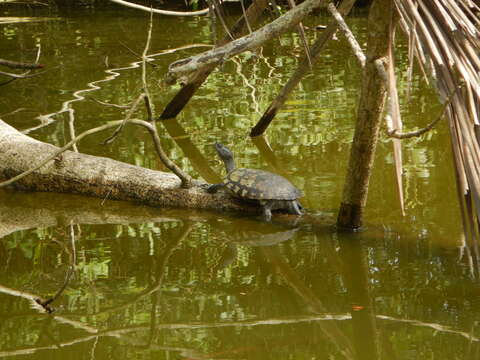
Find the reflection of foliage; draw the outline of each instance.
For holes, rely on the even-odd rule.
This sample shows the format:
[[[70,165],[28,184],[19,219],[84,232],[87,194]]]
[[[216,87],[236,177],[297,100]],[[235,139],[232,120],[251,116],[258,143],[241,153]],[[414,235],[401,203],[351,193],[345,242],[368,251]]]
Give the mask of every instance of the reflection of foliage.
[[[161,336],[150,338],[155,345],[193,349],[205,353],[216,352],[228,343],[230,348],[241,348],[248,338],[260,336],[271,346],[284,336],[294,339],[297,332],[314,334],[315,341],[309,347],[316,353],[320,347],[330,347],[311,323],[292,325],[275,325],[250,328],[191,328],[192,320],[203,323],[242,321],[273,318],[290,318],[309,313],[302,299],[266,261],[255,248],[239,245],[237,259],[223,270],[212,271],[225,248],[225,235],[216,223],[198,223],[188,237],[175,247],[167,263],[162,263],[165,252],[185,228],[178,221],[135,225],[83,226],[77,243],[78,259],[75,276],[60,300],[60,315],[85,322],[99,329],[132,328],[127,337],[101,341],[106,343],[119,342],[133,352],[131,341],[143,342],[153,315],[158,324],[173,323],[186,325],[179,328],[161,331]],[[476,310],[472,299],[476,296],[467,269],[461,274],[454,255],[448,258],[440,249],[427,251],[422,240],[406,239],[401,248],[391,239],[385,238],[383,247],[376,245],[368,253],[372,291],[375,295],[377,312],[399,318],[441,323],[452,328],[467,329],[470,319]],[[349,300],[342,277],[335,249],[339,240],[305,232],[278,246],[278,253],[285,257],[298,276],[318,297],[331,313],[343,313],[349,309]],[[64,233],[63,227],[22,232],[22,239],[33,239],[29,244],[44,244],[36,260],[32,255],[35,251],[23,251],[18,241],[19,233],[11,234],[0,242],[5,257],[0,258],[0,269],[9,260],[9,271],[1,274],[1,284],[44,294],[50,292],[62,281],[66,262],[58,257],[60,245],[52,245],[51,240]],[[34,325],[39,319],[31,315],[16,328],[11,327],[17,314],[31,313],[26,302],[21,302],[5,295],[1,295],[0,316],[17,340],[7,346],[0,342],[1,349],[49,343]],[[433,330],[426,328],[411,330],[412,325],[388,321],[382,328],[398,355],[410,351],[405,344],[422,342],[418,352],[432,351],[449,335],[461,344],[463,340],[455,334],[439,336],[427,343],[423,342]],[[49,326],[55,332],[62,330],[60,338],[79,337],[83,332],[52,322]],[[158,276],[164,277],[159,291],[143,297],[137,297],[157,281]],[[295,352],[288,341],[281,340],[282,345]],[[339,326],[348,332],[348,324],[340,321]],[[55,271],[55,264],[64,264]]]

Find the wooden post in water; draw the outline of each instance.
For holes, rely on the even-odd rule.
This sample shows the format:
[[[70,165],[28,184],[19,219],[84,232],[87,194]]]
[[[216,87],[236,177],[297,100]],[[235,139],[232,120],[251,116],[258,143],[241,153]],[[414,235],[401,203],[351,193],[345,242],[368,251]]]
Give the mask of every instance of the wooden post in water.
[[[387,57],[389,37],[389,24],[393,7],[392,0],[374,0],[370,8],[368,20],[367,62],[363,71],[360,97],[357,112],[356,126],[344,188],[342,201],[337,220],[337,226],[344,229],[355,230],[361,228],[364,208],[366,204],[369,181],[373,164],[375,152],[386,96],[386,85],[376,68],[375,60]]]

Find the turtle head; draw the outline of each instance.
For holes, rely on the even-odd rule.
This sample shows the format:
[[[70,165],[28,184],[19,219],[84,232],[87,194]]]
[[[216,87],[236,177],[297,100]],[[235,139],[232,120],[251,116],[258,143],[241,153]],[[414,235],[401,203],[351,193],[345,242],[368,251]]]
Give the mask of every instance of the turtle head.
[[[235,169],[235,164],[232,151],[222,144],[218,143],[215,143],[215,148],[218,154],[224,163],[226,168],[227,173],[229,173]]]

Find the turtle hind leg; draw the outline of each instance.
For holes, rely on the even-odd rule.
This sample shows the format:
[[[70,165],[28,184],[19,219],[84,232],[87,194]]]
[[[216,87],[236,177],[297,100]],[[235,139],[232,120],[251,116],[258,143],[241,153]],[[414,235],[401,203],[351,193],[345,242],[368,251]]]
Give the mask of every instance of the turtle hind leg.
[[[223,187],[224,187],[224,184],[222,183],[218,183],[220,184],[213,184],[207,187],[206,191],[211,194],[215,193]]]

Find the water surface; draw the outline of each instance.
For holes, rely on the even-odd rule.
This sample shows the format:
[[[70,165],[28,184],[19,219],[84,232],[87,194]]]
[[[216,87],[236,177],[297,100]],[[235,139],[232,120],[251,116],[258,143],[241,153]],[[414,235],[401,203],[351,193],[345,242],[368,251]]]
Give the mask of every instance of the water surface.
[[[155,209],[138,205],[69,195],[0,192],[0,356],[46,359],[146,359],[372,359],[378,347],[381,359],[478,359],[479,288],[476,249],[464,245],[454,183],[447,125],[443,121],[433,131],[404,143],[406,217],[402,217],[398,205],[390,140],[382,135],[377,154],[366,215],[367,230],[360,234],[344,235],[327,226],[315,228],[267,224],[254,217],[174,209]],[[303,50],[297,34],[287,34],[256,53],[243,54],[214,72],[178,118],[160,126],[167,154],[191,174],[211,181],[224,171],[211,146],[216,140],[233,148],[238,164],[282,173],[305,192],[302,202],[310,213],[334,217],[340,203],[359,90],[360,70],[341,35],[325,51],[313,74],[307,76],[268,130],[265,143],[254,142],[246,135],[292,73]],[[38,77],[16,81],[0,88],[0,114],[3,120],[38,139],[61,146],[70,139],[70,123],[77,133],[125,116],[121,109],[100,105],[96,100],[126,105],[135,99],[142,87],[137,55],[143,51],[149,14],[117,8],[79,12],[62,17],[33,10],[13,16],[55,16],[49,21],[0,25],[2,58],[31,61],[40,45],[42,62],[48,71]],[[151,53],[157,53],[148,74],[157,112],[161,111],[179,88],[165,86],[161,80],[171,62],[208,48],[196,47],[170,52],[174,48],[212,44],[211,29],[208,18],[157,18],[154,23]],[[147,133],[143,129],[129,128],[110,146],[98,145],[108,134],[96,135],[79,143],[79,151],[162,170]],[[403,118],[407,129],[429,123],[441,111],[434,94],[415,74],[409,99],[407,95],[405,45],[397,46]],[[51,298],[63,286],[73,260],[76,267],[62,294],[51,304],[51,315],[35,304],[34,298]],[[366,19],[358,13],[348,23],[365,46]],[[328,23],[327,17],[310,18],[307,25]],[[318,34],[309,29],[308,36],[311,42]]]

